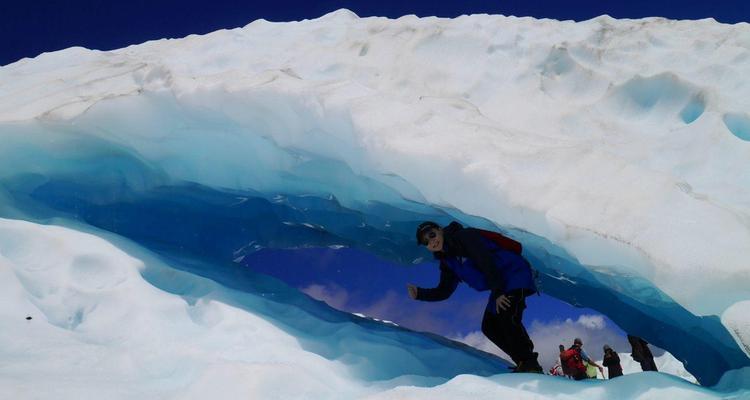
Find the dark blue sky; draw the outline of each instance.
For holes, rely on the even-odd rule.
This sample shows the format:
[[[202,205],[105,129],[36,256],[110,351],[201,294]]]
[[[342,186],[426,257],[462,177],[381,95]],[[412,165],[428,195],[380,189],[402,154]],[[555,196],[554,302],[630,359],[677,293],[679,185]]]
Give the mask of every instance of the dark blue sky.
[[[418,0],[345,1],[341,0],[305,1],[276,0],[266,1],[214,0],[209,1],[175,0],[132,0],[128,1],[82,0],[65,1],[47,0],[48,1],[5,2],[0,8],[0,39],[0,65],[4,65],[25,57],[33,57],[43,52],[78,46],[102,50],[109,50],[154,39],[182,37],[192,33],[202,34],[219,29],[243,26],[256,19],[262,18],[273,21],[286,21],[317,17],[340,8],[347,8],[362,16],[379,16],[396,17],[407,15],[452,17],[464,14],[483,13],[562,19],[584,20],[604,14],[619,18],[634,18],[658,16],[676,19],[697,19],[711,17],[723,23],[750,22],[750,0],[689,0],[685,1],[649,0],[610,1],[592,0],[541,1],[537,0],[472,0],[440,1]]]

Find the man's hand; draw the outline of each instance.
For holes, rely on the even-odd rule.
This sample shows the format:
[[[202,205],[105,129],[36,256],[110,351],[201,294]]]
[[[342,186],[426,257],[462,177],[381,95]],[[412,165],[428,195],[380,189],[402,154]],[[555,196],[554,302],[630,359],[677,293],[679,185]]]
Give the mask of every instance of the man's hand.
[[[512,296],[507,296],[503,294],[499,296],[496,300],[496,312],[504,311],[508,309],[509,308],[511,304],[511,300]]]
[[[408,284],[407,287],[410,298],[415,299],[417,298],[417,294],[418,290],[416,286],[411,284]]]

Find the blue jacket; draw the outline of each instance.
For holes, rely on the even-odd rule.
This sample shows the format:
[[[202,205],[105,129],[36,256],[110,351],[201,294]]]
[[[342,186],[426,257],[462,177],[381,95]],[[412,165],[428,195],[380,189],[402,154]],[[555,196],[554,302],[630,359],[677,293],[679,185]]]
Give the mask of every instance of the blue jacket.
[[[466,282],[469,286],[478,291],[490,290],[494,293],[501,294],[523,288],[525,294],[532,294],[537,292],[529,263],[523,256],[501,248],[494,242],[482,236],[479,230],[471,228],[463,228],[458,222],[453,222],[443,230],[443,251],[435,253],[435,257],[440,260],[440,281],[437,287],[431,289],[419,288],[417,294],[417,299],[427,301],[439,301],[447,299],[453,293],[460,282]]]

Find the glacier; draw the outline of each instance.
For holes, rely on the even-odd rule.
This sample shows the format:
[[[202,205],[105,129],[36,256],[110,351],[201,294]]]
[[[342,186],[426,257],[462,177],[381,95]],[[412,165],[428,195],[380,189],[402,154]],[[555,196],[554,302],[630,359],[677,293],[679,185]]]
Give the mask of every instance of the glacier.
[[[750,217],[750,88],[743,78],[750,73],[750,25],[724,25],[714,21],[616,20],[605,16],[581,23],[481,15],[455,18],[363,18],[343,10],[312,20],[287,23],[255,21],[245,27],[175,40],[158,40],[107,52],[71,48],[0,67],[0,236],[3,354],[17,362],[3,366],[2,392],[31,398],[47,377],[60,386],[40,388],[44,396],[79,398],[116,388],[117,398],[160,395],[198,398],[219,389],[270,398],[457,398],[480,389],[494,396],[504,390],[519,398],[571,396],[582,391],[596,398],[649,396],[654,387],[697,399],[748,395],[750,363]],[[444,222],[456,219],[475,226],[497,229],[523,242],[544,292],[576,306],[585,306],[606,314],[623,329],[671,352],[706,389],[659,374],[640,374],[609,382],[578,383],[505,375],[505,361],[449,340],[337,311],[269,277],[242,268],[242,260],[260,249],[353,248],[411,268],[425,255],[413,244],[413,228],[424,218]]]

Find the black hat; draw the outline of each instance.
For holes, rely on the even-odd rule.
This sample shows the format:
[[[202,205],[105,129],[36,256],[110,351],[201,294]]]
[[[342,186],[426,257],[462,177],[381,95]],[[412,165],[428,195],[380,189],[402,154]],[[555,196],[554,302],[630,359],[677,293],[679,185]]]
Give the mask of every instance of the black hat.
[[[422,236],[427,232],[433,229],[440,229],[440,227],[437,223],[430,221],[425,221],[419,225],[416,231],[416,240],[418,245],[422,245]]]

